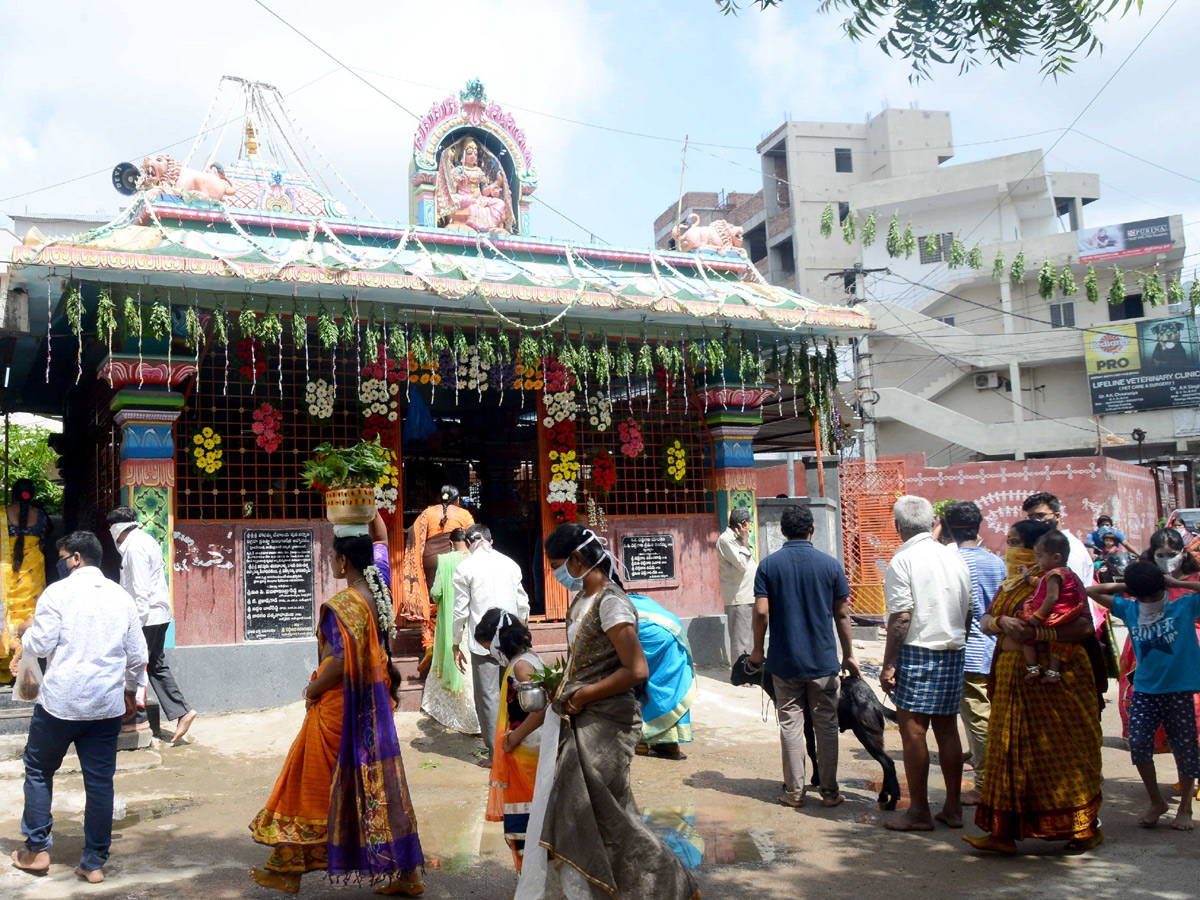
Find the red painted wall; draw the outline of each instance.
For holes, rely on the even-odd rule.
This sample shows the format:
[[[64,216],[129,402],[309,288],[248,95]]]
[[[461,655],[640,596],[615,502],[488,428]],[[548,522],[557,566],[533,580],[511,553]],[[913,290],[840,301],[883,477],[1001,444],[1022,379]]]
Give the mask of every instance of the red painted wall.
[[[1148,471],[1136,465],[1100,457],[1072,457],[1040,460],[985,462],[936,468],[926,467],[923,454],[905,456],[908,492],[934,501],[947,498],[976,501],[984,517],[982,536],[989,549],[1002,550],[1008,526],[1023,517],[1022,502],[1031,492],[1050,491],[1063,503],[1063,527],[1081,538],[1094,529],[1096,516],[1105,513],[1112,516],[1116,527],[1123,531],[1132,545],[1139,550],[1147,546],[1157,518],[1154,479]]]
[[[605,535],[613,552],[619,557],[622,536],[643,533],[672,533],[674,537],[676,579],[669,582],[632,582],[626,586],[630,591],[647,595],[681,618],[723,614],[718,578],[715,545],[719,533],[715,514],[689,516],[608,518]]]
[[[175,522],[173,594],[177,646],[241,643],[243,639],[244,614],[241,559],[243,529],[279,529],[301,528],[314,530],[315,597],[318,604],[339,590],[328,563],[334,528],[328,522],[288,523],[245,521],[233,522]]]

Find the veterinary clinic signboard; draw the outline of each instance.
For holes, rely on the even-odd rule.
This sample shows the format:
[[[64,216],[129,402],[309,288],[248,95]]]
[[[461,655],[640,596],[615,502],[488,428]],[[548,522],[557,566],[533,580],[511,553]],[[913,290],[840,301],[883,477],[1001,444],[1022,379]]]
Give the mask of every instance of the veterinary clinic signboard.
[[[1197,349],[1197,333],[1194,318],[1181,316],[1160,319],[1114,324],[1090,331],[1086,346],[1086,361],[1093,414],[1101,414],[1140,410],[1200,406],[1200,356]]]
[[[1091,229],[1081,229],[1077,233],[1079,260],[1083,262],[1093,262],[1168,251],[1173,247],[1169,220],[1166,216],[1152,219],[1123,223]]]

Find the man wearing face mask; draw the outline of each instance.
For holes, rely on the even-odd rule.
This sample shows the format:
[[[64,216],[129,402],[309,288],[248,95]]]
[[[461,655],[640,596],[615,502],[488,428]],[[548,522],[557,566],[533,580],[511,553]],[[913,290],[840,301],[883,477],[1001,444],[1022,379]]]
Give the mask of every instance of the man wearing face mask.
[[[176,744],[182,740],[198,714],[189,706],[175,680],[165,657],[165,638],[172,618],[171,599],[165,568],[164,555],[157,541],[140,527],[133,509],[123,505],[111,511],[107,518],[111,534],[121,556],[120,585],[134,598],[148,648],[149,658],[146,675],[158,698],[163,717],[170,721],[178,720],[171,743]],[[138,724],[145,721],[144,709],[139,709],[136,719]]]
[[[500,704],[502,667],[497,657],[475,639],[475,631],[487,610],[497,608],[508,612],[522,623],[527,623],[529,616],[529,600],[522,583],[522,573],[516,562],[494,549],[491,532],[487,525],[476,524],[468,528],[466,534],[470,556],[459,563],[453,577],[454,603],[452,636],[456,664],[465,671],[465,660],[461,646],[465,635],[467,649],[471,654],[474,700],[487,755],[478,762],[481,767],[490,767],[494,750],[494,735]]]
[[[122,714],[132,710],[139,675],[147,661],[147,648],[134,602],[125,590],[102,575],[99,568],[102,552],[99,540],[90,532],[73,532],[59,542],[58,581],[48,586],[39,598],[34,616],[19,626],[24,654],[50,659],[30,724],[24,756],[25,776],[22,830],[26,837],[24,848],[11,854],[15,867],[34,874],[45,874],[50,864],[53,778],[73,743],[85,784],[84,850],[75,874],[93,884],[101,882],[111,843],[114,798],[113,781]]]

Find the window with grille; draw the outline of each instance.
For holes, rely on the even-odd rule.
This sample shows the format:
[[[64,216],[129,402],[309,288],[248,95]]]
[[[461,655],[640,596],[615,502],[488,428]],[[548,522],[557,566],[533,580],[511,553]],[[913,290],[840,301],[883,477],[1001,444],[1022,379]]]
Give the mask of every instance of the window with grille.
[[[835,148],[835,171],[839,173],[853,173],[852,154],[851,148]]]
[[[80,506],[78,512],[77,527],[93,531],[104,528],[107,513],[120,504],[120,452],[121,436],[110,409],[112,393],[106,380],[97,377],[89,391],[81,412],[84,417],[83,430],[96,444],[89,452],[80,454],[85,461],[87,477],[81,478]]]
[[[1054,303],[1049,304],[1051,328],[1075,327],[1075,310],[1073,301],[1066,302]]]
[[[953,233],[942,233],[933,236],[938,252],[931,254],[927,252],[927,243],[929,235],[917,237],[920,263],[925,264],[939,263],[945,261],[954,237]]]
[[[956,317],[953,315],[948,315],[946,316],[933,317],[938,321],[949,326],[956,326]]]
[[[176,518],[180,520],[311,520],[325,517],[323,496],[302,484],[299,469],[321,442],[348,445],[361,440],[363,425],[359,410],[357,370],[337,347],[336,358],[318,346],[313,332],[309,334],[307,377],[304,348],[297,350],[285,336],[280,354],[278,346],[257,347],[253,366],[261,371],[253,382],[240,371],[251,371],[249,354],[239,354],[232,327],[226,376],[226,349],[212,345],[201,360],[199,378],[191,387],[175,431],[177,478]],[[221,436],[224,465],[214,481],[203,481],[189,459],[194,434],[207,426]],[[308,417],[305,398],[308,376],[335,384],[336,394],[330,423],[318,425]],[[282,415],[282,442],[270,453],[257,444],[253,415],[266,402]],[[290,322],[286,322],[285,335],[290,335]]]
[[[685,403],[682,385],[675,385],[669,398],[663,393],[661,373],[652,391],[645,381],[614,379],[612,387],[612,426],[602,433],[591,427],[586,406],[579,411],[576,445],[581,467],[579,478],[582,493],[578,508],[583,516],[588,512],[587,499],[592,498],[606,517],[627,516],[665,516],[714,513],[708,492],[712,476],[711,446],[701,412],[697,410],[692,387],[688,386],[688,398]],[[664,475],[667,464],[663,461],[666,445],[677,438],[686,450],[685,478],[681,484],[669,484]],[[596,490],[593,479],[593,463],[600,451],[608,451],[614,459],[616,479],[614,487],[607,493]],[[623,453],[619,425],[631,419],[637,424],[644,448],[636,458]]]

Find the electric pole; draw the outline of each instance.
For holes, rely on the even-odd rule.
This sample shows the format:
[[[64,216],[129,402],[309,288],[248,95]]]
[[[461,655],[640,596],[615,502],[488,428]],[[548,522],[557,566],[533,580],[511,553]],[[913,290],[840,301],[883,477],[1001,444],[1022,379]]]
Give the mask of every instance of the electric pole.
[[[856,411],[862,422],[862,449],[864,462],[872,463],[876,461],[878,452],[878,438],[874,408],[878,395],[873,387],[869,337],[865,335],[851,340],[854,375]],[[826,279],[841,278],[846,292],[849,296],[848,306],[852,307],[866,302],[865,289],[865,275],[890,271],[886,268],[864,268],[860,261],[851,268],[828,273]]]

